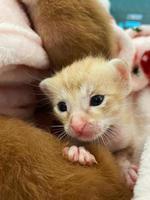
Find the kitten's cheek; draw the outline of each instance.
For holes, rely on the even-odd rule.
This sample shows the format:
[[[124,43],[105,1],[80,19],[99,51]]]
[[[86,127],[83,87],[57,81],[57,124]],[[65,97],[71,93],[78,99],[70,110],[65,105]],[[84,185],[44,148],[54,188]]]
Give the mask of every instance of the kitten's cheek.
[[[68,126],[68,129],[67,134],[72,137],[76,137],[76,132],[70,127],[72,126]]]

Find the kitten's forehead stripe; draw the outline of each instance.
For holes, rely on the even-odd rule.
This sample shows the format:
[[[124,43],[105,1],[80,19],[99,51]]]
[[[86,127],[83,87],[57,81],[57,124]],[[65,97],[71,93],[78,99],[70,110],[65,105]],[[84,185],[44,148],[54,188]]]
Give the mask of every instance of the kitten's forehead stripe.
[[[109,65],[108,61],[106,61],[100,58],[86,57],[88,58],[76,62],[62,70],[61,72],[56,75],[57,82],[59,82],[61,91],[63,87],[68,93],[70,93],[83,90],[87,91],[85,93],[99,92],[103,93],[107,93],[108,89],[110,93],[110,88],[113,92],[112,76],[113,71]]]

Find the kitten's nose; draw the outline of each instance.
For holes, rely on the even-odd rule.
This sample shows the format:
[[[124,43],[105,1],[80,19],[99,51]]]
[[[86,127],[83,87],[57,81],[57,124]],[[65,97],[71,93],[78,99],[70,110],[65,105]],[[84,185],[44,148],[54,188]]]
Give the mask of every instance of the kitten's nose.
[[[77,116],[73,116],[71,120],[71,121],[70,125],[73,130],[74,130],[75,134],[79,136],[80,135],[86,135],[86,127],[88,123],[86,119],[82,117]]]

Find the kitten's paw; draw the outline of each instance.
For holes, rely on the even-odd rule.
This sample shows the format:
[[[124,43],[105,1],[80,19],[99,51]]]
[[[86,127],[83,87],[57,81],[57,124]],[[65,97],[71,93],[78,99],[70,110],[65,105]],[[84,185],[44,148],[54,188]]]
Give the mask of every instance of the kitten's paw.
[[[124,172],[125,178],[128,186],[132,189],[133,189],[136,183],[138,176],[138,167],[135,165],[130,165],[129,168],[125,169]]]
[[[63,155],[69,160],[72,162],[78,162],[82,165],[87,165],[89,166],[95,163],[97,163],[97,162],[94,156],[83,147],[72,146],[70,147],[65,147],[63,151]]]

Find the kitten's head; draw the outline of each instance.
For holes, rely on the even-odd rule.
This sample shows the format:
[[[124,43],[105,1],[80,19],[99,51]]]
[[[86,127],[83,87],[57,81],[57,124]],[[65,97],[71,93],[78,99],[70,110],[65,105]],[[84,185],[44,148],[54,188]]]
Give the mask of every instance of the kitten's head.
[[[48,78],[41,82],[40,86],[41,88],[49,98],[52,103],[55,112],[60,121],[64,124],[64,128],[67,134],[79,140],[86,141],[91,141],[96,139],[100,137],[113,125],[117,123],[121,112],[122,106],[124,102],[125,97],[129,94],[130,88],[130,77],[129,72],[126,66],[122,61],[118,59],[114,59],[110,61],[106,61],[100,58],[88,57],[80,61],[76,62],[69,66],[64,69],[51,78]]]

